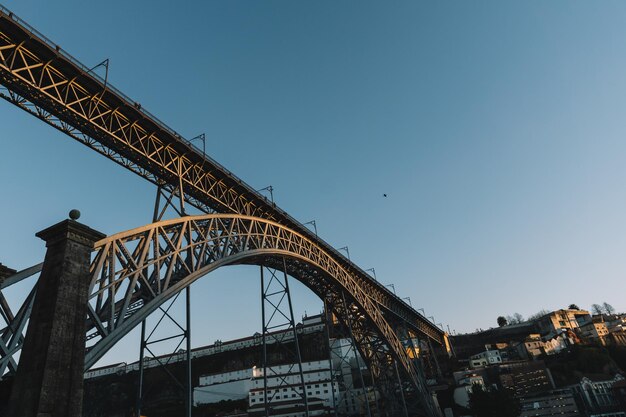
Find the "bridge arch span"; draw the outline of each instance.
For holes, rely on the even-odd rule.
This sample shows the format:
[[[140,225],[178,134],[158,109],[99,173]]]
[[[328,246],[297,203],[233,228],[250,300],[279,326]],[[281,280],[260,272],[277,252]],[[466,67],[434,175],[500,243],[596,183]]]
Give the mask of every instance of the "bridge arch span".
[[[400,367],[414,384],[419,384],[419,380],[402,344],[393,328],[386,320],[380,306],[366,292],[351,273],[312,240],[297,232],[275,222],[260,218],[233,214],[211,214],[198,216],[190,216],[154,223],[110,236],[96,242],[90,272],[91,278],[88,310],[86,370],[90,367],[119,340],[167,300],[208,273],[222,266],[241,264],[260,265],[282,270],[302,282],[322,299],[334,299],[335,313],[342,321],[365,322],[387,346],[388,352],[397,360]],[[354,338],[361,352],[369,348],[362,343],[366,338]]]

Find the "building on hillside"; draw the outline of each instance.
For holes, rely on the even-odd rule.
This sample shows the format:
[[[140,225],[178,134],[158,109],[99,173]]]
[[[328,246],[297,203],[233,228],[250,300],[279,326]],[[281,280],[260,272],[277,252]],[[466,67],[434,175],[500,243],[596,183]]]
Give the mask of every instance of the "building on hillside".
[[[501,360],[502,362],[506,362],[512,359],[510,356],[511,347],[509,343],[500,342],[496,343],[485,344],[485,350],[498,350],[500,354]]]
[[[620,346],[626,346],[626,328],[622,328],[624,329],[614,330],[609,333],[609,337],[608,339],[610,344],[612,344]]]
[[[615,382],[613,385],[613,394],[618,405],[622,409],[626,410],[626,379]]]
[[[601,316],[594,316],[592,321],[586,323],[580,327],[580,332],[581,338],[585,339],[589,341],[603,345],[607,344],[609,335],[609,331],[606,324]]]
[[[533,359],[539,356],[544,353],[544,343],[542,339],[540,334],[529,334],[522,343],[518,344],[517,347],[520,357],[527,359]]]
[[[498,368],[500,384],[503,388],[510,389],[514,392],[517,397],[524,397],[549,391],[555,388],[550,372],[543,361],[519,361],[509,363],[501,364]]]
[[[546,392],[535,396],[525,397],[520,399],[521,410],[520,417],[546,417],[550,416],[569,417],[577,417],[581,416],[576,403],[574,394],[571,389],[560,389]]]
[[[615,315],[606,320],[605,320],[609,333],[607,340],[609,345],[610,344],[621,346],[626,346],[626,315]]]
[[[530,333],[538,333],[534,322],[524,322],[517,324],[513,324],[495,328],[475,333],[455,335],[450,338],[457,359],[462,362],[468,361],[471,356],[479,353],[485,350],[487,345],[493,346],[507,344],[511,341],[520,342]],[[507,360],[514,359],[514,355],[506,359]],[[498,347],[499,350],[508,349],[505,347],[502,348]],[[503,362],[506,358],[502,357]]]
[[[500,351],[496,349],[497,350],[487,350],[476,355],[470,356],[470,368],[474,369],[491,365],[494,365],[502,363],[502,359],[500,355]]]
[[[458,381],[457,386],[454,391],[453,396],[454,402],[458,405],[464,407],[468,407],[470,395],[477,386],[480,386],[484,390],[485,384],[482,376],[474,373],[471,373],[466,375]]]
[[[557,330],[562,329],[570,329],[575,330],[585,323],[591,321],[591,315],[587,310],[564,309],[560,309],[549,313],[536,319],[535,322],[541,334],[542,335],[557,334]]]
[[[607,327],[608,327],[610,332],[614,327],[626,327],[626,314],[616,314],[614,315],[608,315],[604,317],[604,321],[607,323]]]
[[[560,330],[557,334],[553,335],[549,335],[543,338],[543,349],[546,354],[549,355],[557,354],[565,350],[571,346],[579,342],[579,339],[573,331],[568,329],[569,330]]]
[[[602,379],[583,377],[579,383],[573,387],[575,391],[582,400],[585,410],[589,414],[598,414],[615,412],[624,410],[619,402],[619,398],[615,396],[614,385],[620,383],[626,379],[621,374],[616,374],[614,378],[608,380],[604,378]]]

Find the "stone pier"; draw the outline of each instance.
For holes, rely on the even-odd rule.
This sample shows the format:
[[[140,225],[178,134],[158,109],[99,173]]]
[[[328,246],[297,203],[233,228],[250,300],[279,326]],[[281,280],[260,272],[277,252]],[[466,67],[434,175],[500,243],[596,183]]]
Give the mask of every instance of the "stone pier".
[[[94,243],[106,235],[73,220],[66,220],[35,234],[46,242],[47,251],[42,271],[37,284],[37,292],[10,398],[7,417],[79,417],[82,413],[86,308],[88,295],[90,258]]]

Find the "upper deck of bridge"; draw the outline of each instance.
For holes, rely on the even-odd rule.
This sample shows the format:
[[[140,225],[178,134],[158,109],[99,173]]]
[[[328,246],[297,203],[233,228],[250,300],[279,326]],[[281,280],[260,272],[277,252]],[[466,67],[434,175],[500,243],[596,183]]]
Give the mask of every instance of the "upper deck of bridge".
[[[260,217],[282,224],[313,240],[352,273],[376,301],[401,321],[440,344],[444,344],[444,332],[383,285],[376,281],[362,269],[302,224],[175,131],[93,71],[4,7],[0,6],[0,84],[47,111],[92,138],[113,153],[101,152],[103,154],[155,183],[166,183],[174,186],[184,181],[186,197],[190,197],[190,202],[205,212],[234,213]],[[91,112],[68,111],[69,105],[45,92],[45,83],[72,86],[75,90],[73,94],[83,94]],[[107,114],[118,114],[118,125],[107,128],[98,124],[104,108]],[[129,126],[143,134],[134,138],[115,134]],[[32,73],[44,69],[56,75],[46,81],[42,75],[37,81]],[[146,138],[150,140],[147,145],[139,142]],[[75,102],[81,103],[82,98],[76,97]],[[154,148],[157,144],[159,149],[150,149],[150,143]],[[120,157],[130,162],[121,163]]]

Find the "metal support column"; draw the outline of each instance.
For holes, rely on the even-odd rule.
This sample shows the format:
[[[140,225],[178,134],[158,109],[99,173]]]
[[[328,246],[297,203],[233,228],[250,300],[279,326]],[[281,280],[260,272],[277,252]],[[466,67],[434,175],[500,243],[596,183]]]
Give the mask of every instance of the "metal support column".
[[[141,323],[140,348],[139,359],[138,384],[138,388],[136,398],[136,413],[137,417],[141,416],[142,400],[144,373],[144,360],[145,340],[145,336],[146,322],[144,319]]]
[[[331,343],[330,338],[330,327],[333,325],[332,320],[332,314],[328,308],[327,301],[328,300],[324,299],[324,324],[325,336],[327,344],[329,357],[329,368],[333,408],[335,417],[338,417],[338,403],[336,398],[339,393],[339,389],[335,393],[335,384],[337,384],[337,389],[340,384],[336,377],[336,374],[333,363],[333,352]]]
[[[287,267],[284,257],[282,263],[283,274],[282,278],[277,274],[278,270],[261,266],[261,302],[262,306],[263,376],[264,407],[266,416],[272,416],[272,401],[282,386],[292,386],[300,385],[300,391],[291,387],[292,393],[298,394],[303,402],[302,407],[305,416],[309,417],[309,410],[308,399],[296,326],[293,314],[292,302],[288,284]],[[272,351],[279,352],[285,355],[290,367],[287,372],[278,372],[268,361],[268,349],[271,345]],[[289,380],[297,375],[300,380],[299,384]],[[270,280],[265,279],[265,269],[271,274]],[[278,384],[274,385],[270,379],[275,380]],[[297,373],[293,371],[296,366],[298,367]],[[268,383],[272,384],[268,390]]]
[[[192,417],[193,397],[192,375],[191,350],[191,311],[190,307],[191,299],[191,286],[187,286],[186,289],[186,350],[186,386],[187,390],[186,394],[186,417]]]
[[[403,409],[404,417],[409,417],[408,414],[407,406],[404,393],[404,389],[403,385],[398,369],[397,363],[398,362],[394,361],[394,368],[398,384],[398,389],[399,389],[402,407]]]
[[[157,363],[183,391],[183,401],[185,409],[184,417],[191,417],[193,405],[193,394],[191,360],[191,285],[185,288],[185,324],[184,328],[170,315],[169,311],[179,297],[180,293],[175,296],[173,300],[166,309],[158,307],[163,314],[147,336],[146,333],[147,323],[144,319],[141,324],[139,369],[136,405],[136,415],[141,416],[141,411],[144,407],[145,385],[145,357],[146,350],[154,359],[156,355],[150,350],[150,345],[166,342],[176,338],[180,338],[179,342],[169,358],[164,362],[157,358]],[[181,187],[170,190],[165,189],[162,185],[158,185],[153,212],[153,223],[162,220],[168,209],[172,209],[174,215],[185,216],[184,195]],[[166,368],[185,340],[185,372],[184,381],[182,382]],[[181,331],[181,333],[151,341],[151,338],[166,317]],[[180,208],[176,207],[173,201],[176,196],[180,201]]]

